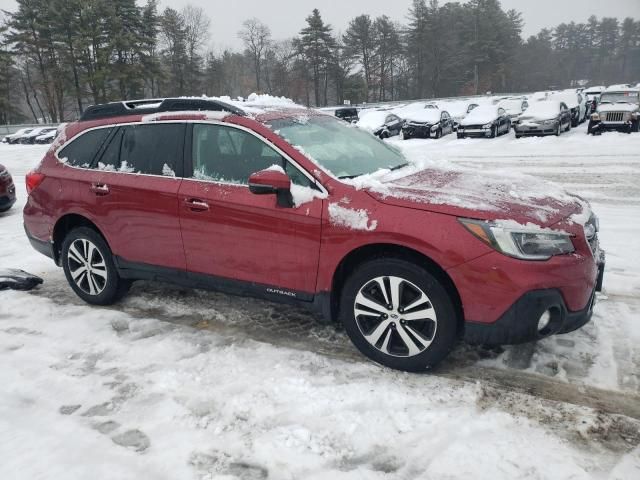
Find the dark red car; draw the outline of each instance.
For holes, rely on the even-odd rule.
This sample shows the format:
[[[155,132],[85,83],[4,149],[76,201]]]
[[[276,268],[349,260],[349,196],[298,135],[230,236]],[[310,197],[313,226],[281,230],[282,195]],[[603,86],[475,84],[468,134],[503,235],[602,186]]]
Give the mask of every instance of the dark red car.
[[[16,200],[15,186],[12,178],[9,172],[4,166],[0,164],[0,213],[7,211],[12,207]]]
[[[522,178],[483,179],[463,171],[424,169],[408,164],[400,152],[381,141],[330,116],[309,110],[268,108],[249,113],[213,100],[167,99],[163,101],[114,103],[92,107],[59,137],[38,168],[27,176],[28,200],[24,210],[25,229],[33,246],[63,267],[71,287],[86,302],[101,305],[117,302],[135,279],[151,279],[306,305],[332,319],[340,319],[356,346],[368,357],[393,368],[415,371],[431,367],[447,356],[457,338],[484,344],[520,343],[575,330],[590,320],[596,291],[601,286],[604,257],[598,247],[597,220],[584,200]]]

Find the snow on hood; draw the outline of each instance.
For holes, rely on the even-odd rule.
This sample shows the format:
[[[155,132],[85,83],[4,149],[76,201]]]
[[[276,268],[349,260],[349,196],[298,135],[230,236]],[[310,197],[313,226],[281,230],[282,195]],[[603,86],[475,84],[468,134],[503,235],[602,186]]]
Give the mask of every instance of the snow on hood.
[[[604,112],[633,112],[638,110],[639,108],[638,104],[628,103],[602,103],[597,107],[597,112],[601,113]]]
[[[415,112],[412,112],[406,115],[406,120],[415,122],[424,123],[436,123],[440,121],[441,116],[441,112],[439,109],[431,108],[424,108],[426,109],[419,110]]]
[[[385,124],[386,117],[391,113],[387,111],[368,111],[361,114],[359,120],[356,125],[361,128],[372,131],[377,129]]]
[[[481,105],[472,110],[461,122],[461,125],[465,126],[470,125],[480,125],[484,124],[489,123],[498,118],[498,107],[493,105]]]
[[[547,120],[556,118],[560,111],[560,101],[548,100],[547,101],[543,101],[532,103],[529,107],[519,118],[522,120]]]
[[[528,175],[509,173],[502,171],[480,173],[476,170],[453,167],[427,166],[415,164],[395,172],[383,171],[347,181],[356,188],[366,190],[376,198],[382,202],[409,208],[416,208],[465,217],[487,220],[512,219],[524,224],[531,223],[544,227],[548,227],[589,208],[587,202],[576,196],[568,193],[558,185]]]

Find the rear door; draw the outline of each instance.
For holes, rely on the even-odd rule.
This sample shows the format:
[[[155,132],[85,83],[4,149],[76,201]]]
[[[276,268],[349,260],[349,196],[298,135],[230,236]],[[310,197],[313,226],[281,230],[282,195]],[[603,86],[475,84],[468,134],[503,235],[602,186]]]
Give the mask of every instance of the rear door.
[[[151,123],[120,126],[112,136],[95,163],[96,171],[90,186],[101,227],[104,231],[113,252],[125,266],[155,266],[185,271],[186,264],[180,230],[178,202],[178,192],[181,181],[184,141],[186,127],[185,123]]]
[[[296,188],[311,194],[317,188],[307,175],[260,138],[249,132],[236,127],[218,124],[193,124],[189,146],[191,162],[187,162],[185,177],[179,192],[182,233],[189,272],[249,283],[262,292],[308,300],[315,290],[320,244],[322,200],[312,196],[304,203],[294,208],[284,208],[277,205],[275,195],[254,195],[248,189],[248,179],[251,174],[274,165],[283,166]]]

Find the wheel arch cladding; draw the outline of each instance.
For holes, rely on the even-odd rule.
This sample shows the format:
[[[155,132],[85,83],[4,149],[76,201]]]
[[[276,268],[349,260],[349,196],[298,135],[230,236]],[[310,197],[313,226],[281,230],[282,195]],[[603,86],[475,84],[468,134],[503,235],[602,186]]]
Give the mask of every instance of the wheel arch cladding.
[[[54,261],[59,267],[61,264],[61,252],[64,239],[69,232],[75,228],[80,227],[85,227],[90,228],[100,235],[107,245],[108,247],[109,244],[104,235],[96,225],[90,219],[78,214],[66,214],[57,221],[54,227],[52,237],[54,249]]]
[[[444,269],[429,257],[411,248],[394,244],[386,244],[372,244],[361,246],[350,252],[340,261],[333,275],[330,303],[331,317],[337,320],[341,293],[347,278],[355,268],[368,261],[383,258],[392,258],[404,260],[420,266],[436,277],[450,296],[456,312],[457,331],[459,335],[463,330],[464,314],[461,299],[454,282]]]

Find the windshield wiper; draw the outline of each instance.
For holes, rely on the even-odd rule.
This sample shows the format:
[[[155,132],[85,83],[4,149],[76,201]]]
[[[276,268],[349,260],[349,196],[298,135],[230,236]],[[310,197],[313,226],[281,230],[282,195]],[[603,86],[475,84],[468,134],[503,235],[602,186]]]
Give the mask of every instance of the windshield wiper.
[[[351,175],[347,175],[339,176],[338,179],[353,179],[361,176],[365,174],[362,173],[361,174]]]
[[[409,165],[408,161],[407,163],[401,164],[391,168],[390,171],[393,171],[398,170],[407,166],[409,166]]]

